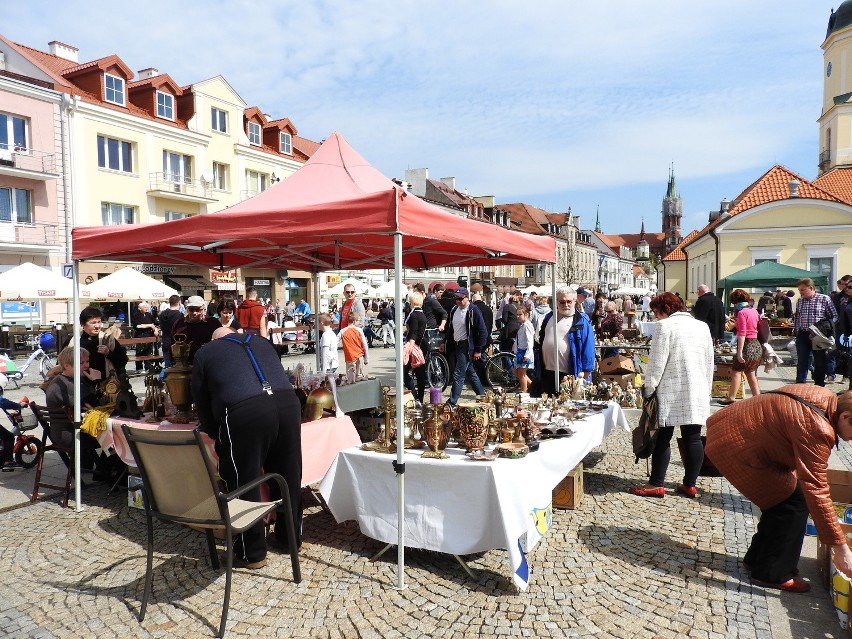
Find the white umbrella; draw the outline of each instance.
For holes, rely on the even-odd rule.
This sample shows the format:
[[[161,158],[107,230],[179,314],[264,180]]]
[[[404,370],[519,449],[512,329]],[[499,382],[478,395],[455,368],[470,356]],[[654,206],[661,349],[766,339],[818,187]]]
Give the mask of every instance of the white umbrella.
[[[27,262],[0,274],[0,298],[4,301],[64,300],[73,299],[73,285],[71,280],[49,270]]]
[[[395,281],[388,281],[384,282],[376,288],[376,296],[383,298],[390,298],[394,297],[395,293]]]
[[[355,289],[356,295],[363,296],[365,292],[369,287],[365,282],[353,278],[349,278],[329,289],[328,288],[327,295],[332,296],[341,296],[343,293],[344,287],[351,284]]]
[[[91,300],[126,301],[143,300],[148,301],[155,300],[159,301],[166,300],[173,295],[179,295],[178,291],[165,285],[162,281],[157,280],[129,267],[125,267],[107,276],[96,281],[89,286],[87,291],[81,291],[81,298]]]

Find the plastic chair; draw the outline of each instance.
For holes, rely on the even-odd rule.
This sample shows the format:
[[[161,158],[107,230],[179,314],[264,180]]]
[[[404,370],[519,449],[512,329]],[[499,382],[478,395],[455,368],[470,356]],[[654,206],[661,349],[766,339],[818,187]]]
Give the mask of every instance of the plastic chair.
[[[50,416],[47,408],[38,406],[35,402],[30,402],[29,405],[43,431],[42,440],[42,451],[37,464],[31,503],[38,501],[39,489],[43,488],[64,491],[62,506],[67,508],[69,500],[74,467],[71,461],[72,450],[66,447],[55,443],[50,436]],[[67,467],[66,481],[64,485],[52,484],[41,481],[45,456],[48,451],[56,451]]]
[[[225,593],[218,637],[224,636],[230,597],[233,557],[233,537],[251,527],[268,514],[277,509],[277,516],[285,518],[294,582],[299,583],[301,578],[295,530],[287,485],[282,475],[269,473],[227,494],[221,492],[216,479],[215,466],[209,458],[199,431],[162,431],[133,427],[123,424],[122,428],[143,479],[143,492],[148,534],[146,578],[138,621],[143,622],[152,585],[153,541],[153,517],[205,530],[212,567],[219,568],[219,560],[216,551],[214,530],[223,531],[226,545],[226,574]],[[280,487],[282,498],[272,502],[255,502],[238,499],[242,494],[270,480],[275,481]]]

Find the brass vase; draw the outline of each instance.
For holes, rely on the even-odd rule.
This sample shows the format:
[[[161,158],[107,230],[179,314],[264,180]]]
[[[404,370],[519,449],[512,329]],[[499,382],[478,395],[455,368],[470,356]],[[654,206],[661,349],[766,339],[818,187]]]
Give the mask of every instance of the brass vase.
[[[484,449],[486,443],[488,432],[488,409],[489,405],[484,403],[460,403],[457,407],[456,411],[460,432],[460,440],[468,451],[479,450]]]
[[[174,364],[167,369],[165,384],[172,403],[177,410],[177,414],[170,420],[176,423],[187,423],[193,419],[192,410],[191,382],[192,374],[192,366],[188,364],[189,353],[192,342],[187,341],[185,335],[179,334],[174,336],[171,351]]]
[[[444,451],[446,448],[450,438],[452,428],[451,423],[451,418],[452,414],[449,408],[435,406],[433,412],[423,424],[423,438],[429,449],[420,456],[425,458],[442,459],[447,459],[450,457]]]

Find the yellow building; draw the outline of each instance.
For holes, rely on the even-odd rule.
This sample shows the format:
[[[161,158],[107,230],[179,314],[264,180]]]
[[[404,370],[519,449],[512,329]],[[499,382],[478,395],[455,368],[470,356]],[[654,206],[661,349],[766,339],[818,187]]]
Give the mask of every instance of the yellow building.
[[[852,272],[852,247],[845,242],[852,228],[852,0],[847,0],[831,15],[824,44],[824,83],[822,114],[819,119],[820,154],[819,159],[819,177],[811,181],[780,165],[773,166],[732,201],[723,200],[718,212],[711,213],[707,226],[688,237],[664,259],[659,267],[660,289],[678,292],[685,299],[695,299],[697,286],[706,283],[713,289],[719,280],[762,261],[773,261],[825,275],[832,284],[842,275]]]

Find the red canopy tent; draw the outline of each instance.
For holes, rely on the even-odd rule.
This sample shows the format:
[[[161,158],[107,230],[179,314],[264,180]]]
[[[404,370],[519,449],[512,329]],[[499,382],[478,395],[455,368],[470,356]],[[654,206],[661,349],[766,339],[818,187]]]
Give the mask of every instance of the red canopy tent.
[[[444,266],[516,264],[535,262],[555,263],[557,249],[553,237],[530,235],[448,213],[405,191],[366,162],[339,134],[333,133],[304,166],[288,178],[255,197],[221,212],[152,225],[130,225],[107,227],[77,227],[72,230],[72,252],[74,261],[92,259],[202,265],[225,270],[240,267],[298,268],[316,273],[332,269],[395,269],[396,299],[401,299],[402,267],[421,269]],[[404,428],[397,428],[397,471],[400,491],[399,496],[398,588],[404,587],[404,479],[403,440]],[[397,349],[396,396],[402,396],[402,349]],[[396,342],[401,343],[402,305],[397,303]],[[403,405],[397,402],[397,424],[404,424]],[[75,420],[79,421],[79,389],[75,389]],[[80,496],[78,483],[75,496],[79,506]],[[74,312],[79,313],[77,297]]]
[[[202,215],[155,225],[127,225],[111,227],[78,227],[73,229],[73,258],[201,264],[212,268],[261,267],[301,269],[316,272],[334,269],[395,268],[393,235],[402,234],[402,265],[409,268],[520,263],[555,261],[555,240],[550,237],[530,235],[448,213],[406,192],[366,162],[339,134],[333,133],[299,171],[255,197],[212,215]]]

